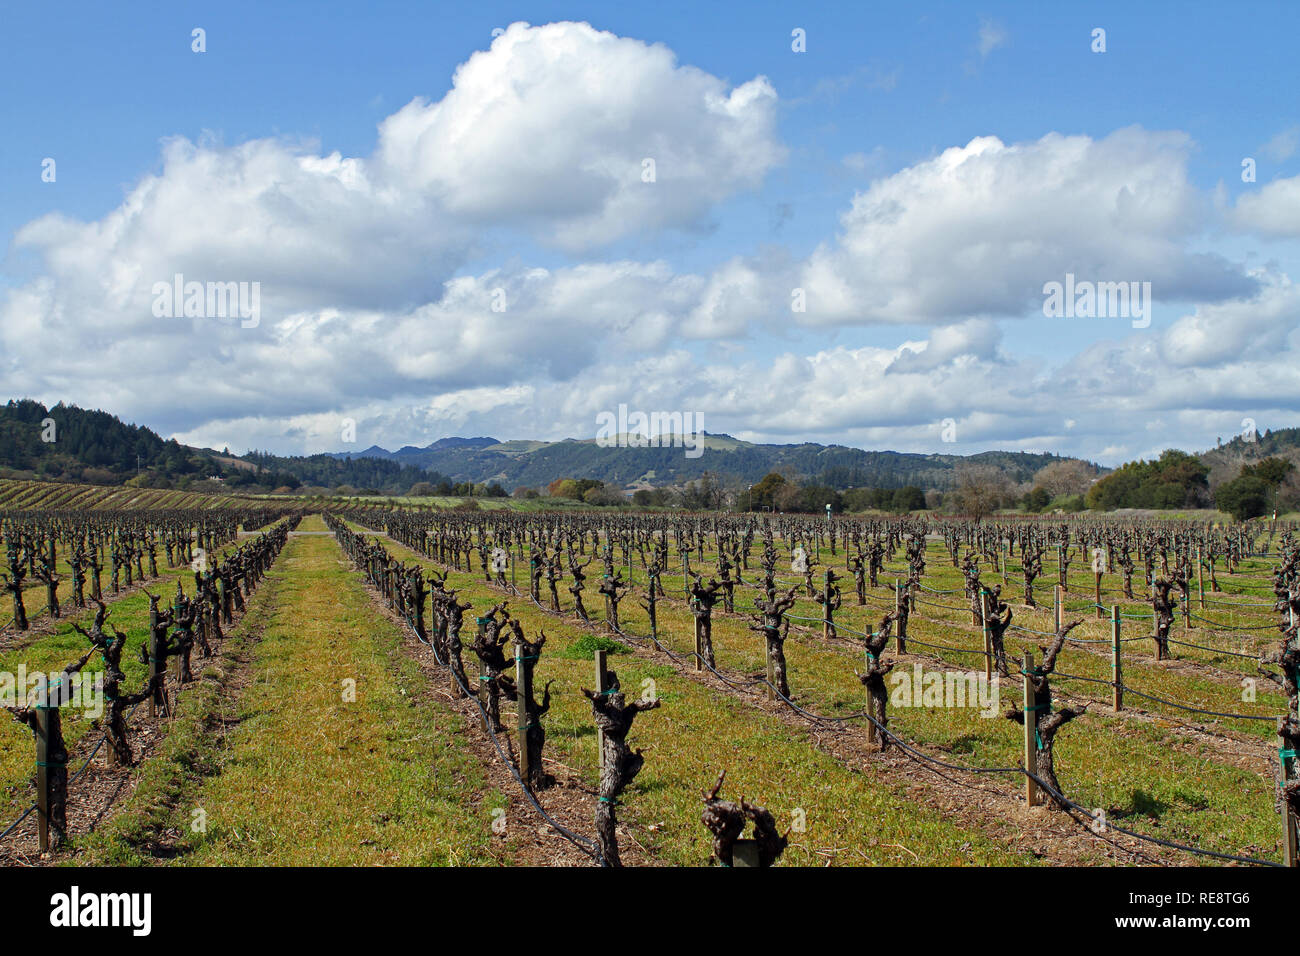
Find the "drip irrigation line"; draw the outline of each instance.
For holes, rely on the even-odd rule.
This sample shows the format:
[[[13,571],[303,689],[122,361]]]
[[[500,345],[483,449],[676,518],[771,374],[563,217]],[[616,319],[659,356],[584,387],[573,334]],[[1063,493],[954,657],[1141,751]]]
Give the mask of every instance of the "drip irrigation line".
[[[502,749],[495,733],[488,734],[496,751],[534,808],[543,819],[564,838],[597,861],[602,867],[608,864],[596,842],[563,826],[542,807],[520,775],[514,763]],[[451,672],[453,678],[467,698],[473,701],[480,712],[485,726],[489,726],[489,715],[479,699],[442,658],[435,644],[419,634],[409,617],[404,617],[407,627],[419,642],[430,648],[437,663]],[[336,530],[336,539],[342,538]],[[489,582],[494,588],[496,583]],[[377,582],[371,581],[372,587]],[[346,546],[343,550],[348,553]]]

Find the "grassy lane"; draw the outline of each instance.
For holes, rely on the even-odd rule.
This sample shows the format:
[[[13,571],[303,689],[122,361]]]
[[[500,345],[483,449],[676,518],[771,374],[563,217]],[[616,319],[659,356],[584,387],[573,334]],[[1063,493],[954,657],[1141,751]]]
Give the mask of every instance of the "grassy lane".
[[[264,623],[239,700],[237,722],[227,735],[212,735],[206,745],[207,773],[167,800],[175,863],[203,865],[485,864],[500,861],[506,851],[491,832],[491,811],[507,801],[486,782],[480,763],[464,749],[462,718],[427,696],[418,667],[401,653],[396,630],[376,614],[357,576],[347,571],[333,537],[293,537],[265,583]],[[131,814],[157,813],[157,799],[139,793]],[[195,810],[206,813],[206,832],[193,832]],[[345,700],[345,681],[355,681],[355,700]],[[121,822],[119,832],[130,831],[130,819]]]

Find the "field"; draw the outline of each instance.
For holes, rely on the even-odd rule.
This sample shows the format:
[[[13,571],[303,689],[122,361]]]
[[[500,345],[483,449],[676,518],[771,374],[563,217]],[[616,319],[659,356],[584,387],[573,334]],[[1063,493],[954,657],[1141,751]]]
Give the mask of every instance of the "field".
[[[8,490],[1,520],[10,573],[54,559],[59,616],[46,607],[46,581],[22,582],[27,626],[0,629],[0,673],[56,673],[92,649],[90,638],[122,632],[116,665],[100,647],[79,671],[84,685],[103,673],[114,697],[140,694],[115,742],[107,716],[70,703],[58,709],[68,760],[35,767],[33,726],[9,719],[0,728],[0,858],[7,862],[157,866],[350,864],[441,865],[744,865],[753,853],[784,866],[1282,864],[1290,859],[1278,783],[1293,772],[1277,719],[1295,711],[1294,690],[1265,658],[1283,648],[1276,588],[1294,589],[1298,555],[1290,524],[1215,527],[1183,519],[998,516],[980,525],[958,519],[651,514],[428,511],[374,506],[320,514],[266,499],[267,511],[238,511],[242,526],[204,524],[211,507],[170,497],[71,511],[39,489]],[[88,548],[135,556],[146,580],[102,592],[108,623],[70,587]],[[147,592],[162,596],[172,618],[152,627]],[[157,548],[156,576],[139,555]],[[150,708],[147,681],[161,680]]]

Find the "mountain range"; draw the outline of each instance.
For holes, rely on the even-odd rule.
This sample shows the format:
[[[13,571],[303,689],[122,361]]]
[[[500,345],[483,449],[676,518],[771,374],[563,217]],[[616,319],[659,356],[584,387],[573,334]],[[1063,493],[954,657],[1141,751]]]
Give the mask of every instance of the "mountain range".
[[[590,439],[567,439],[555,442],[521,440],[501,441],[491,437],[444,438],[422,447],[407,445],[393,452],[375,445],[357,452],[332,452],[338,460],[376,458],[436,472],[453,482],[497,482],[509,491],[519,486],[542,488],[557,478],[590,478],[627,489],[677,485],[701,478],[706,472],[735,483],[755,483],[771,471],[783,471],[836,488],[917,486],[926,489],[947,490],[955,485],[957,465],[967,463],[995,466],[1017,482],[1027,480],[1045,465],[1065,459],[1052,454],[992,451],[972,455],[903,453],[892,451],[867,451],[840,445],[749,443],[724,434],[705,434],[699,457],[689,457],[684,447],[632,447],[622,443],[613,446]]]

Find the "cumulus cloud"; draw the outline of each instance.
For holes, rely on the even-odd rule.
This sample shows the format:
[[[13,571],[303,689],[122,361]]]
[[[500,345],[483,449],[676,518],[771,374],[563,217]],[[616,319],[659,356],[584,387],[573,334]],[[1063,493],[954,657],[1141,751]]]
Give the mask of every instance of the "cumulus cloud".
[[[533,27],[517,22],[495,39],[489,51],[475,54],[455,72],[452,89],[436,104],[416,99],[381,124],[376,164],[386,178],[431,195],[455,217],[473,222],[528,222],[566,248],[581,249],[605,243],[638,228],[695,227],[714,204],[737,190],[755,187],[784,154],[774,137],[776,93],[763,76],[729,90],[723,81],[703,71],[679,65],[669,49],[571,23]],[[654,182],[646,182],[647,161],[653,161]]]
[[[1191,143],[1185,135],[1129,128],[1100,140],[1050,133],[1037,141],[1007,146],[995,137],[980,137],[879,180],[854,197],[835,242],[822,244],[806,262],[800,283],[808,292],[807,324],[940,323],[964,317],[1017,315],[1042,305],[1044,284],[1071,273],[1097,281],[1151,281],[1157,300],[1203,299],[1213,301],[1250,292],[1253,282],[1220,256],[1189,252],[1188,243],[1205,229],[1210,204],[1187,180],[1186,162]]]
[[[1273,238],[1300,238],[1300,176],[1273,180],[1256,191],[1243,193],[1239,198],[1229,217],[1230,223],[1241,230]]]
[[[437,103],[416,99],[381,124],[373,158],[318,155],[310,143],[263,139],[232,147],[173,138],[164,145],[160,173],[142,178],[119,207],[95,223],[48,215],[19,230],[14,246],[40,254],[48,278],[46,319],[77,315],[93,335],[174,335],[150,311],[152,285],[180,273],[195,281],[260,281],[265,311],[272,315],[324,308],[400,309],[431,301],[481,246],[484,227],[528,231],[571,248],[588,248],[628,235],[698,225],[717,201],[756,184],[783,155],[774,130],[775,92],[762,76],[734,88],[702,70],[677,64],[671,51],[570,22],[537,27],[517,23],[458,69],[451,89]],[[655,182],[643,182],[642,158],[655,159]]]

